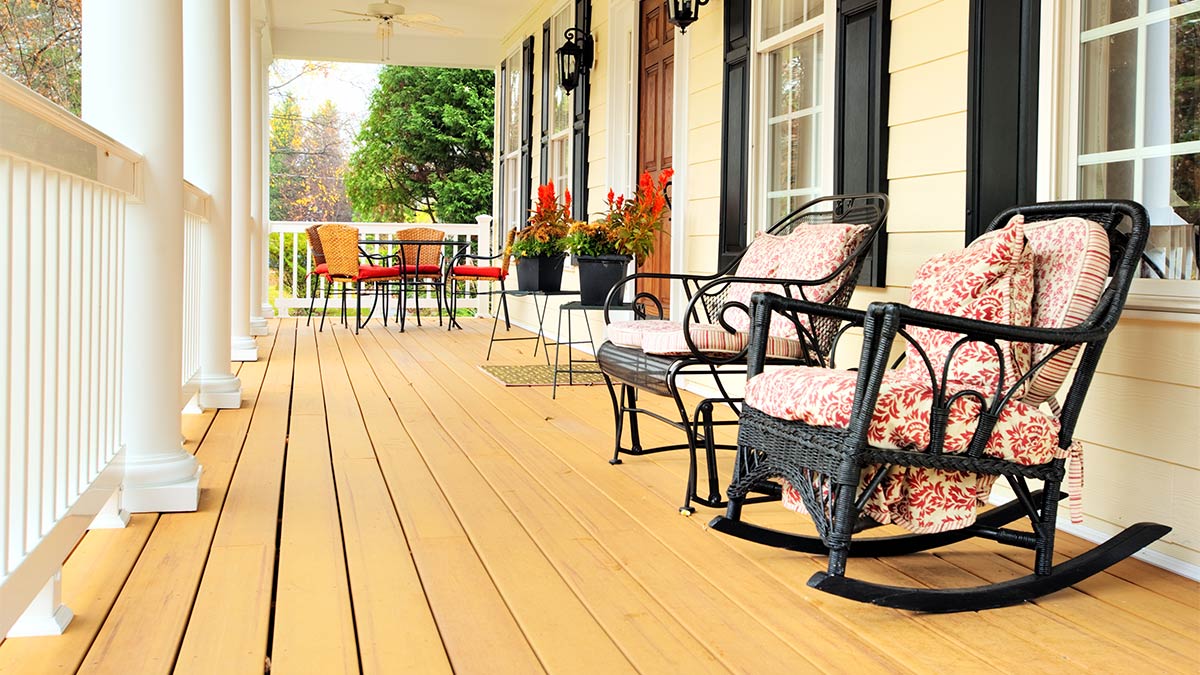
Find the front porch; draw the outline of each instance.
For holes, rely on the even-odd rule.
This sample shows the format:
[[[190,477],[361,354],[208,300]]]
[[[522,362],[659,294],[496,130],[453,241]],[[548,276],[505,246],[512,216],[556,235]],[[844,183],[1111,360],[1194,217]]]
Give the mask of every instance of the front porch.
[[[301,320],[279,319],[258,340],[259,361],[239,365],[244,405],[239,409],[183,416],[187,447],[202,463],[200,508],[194,513],[136,514],[126,530],[91,530],[64,565],[64,601],[78,616],[61,637],[10,639],[0,644],[0,672],[260,672],[267,670],[322,672],[773,672],[991,671],[1192,672],[1200,649],[1200,585],[1139,561],[1127,560],[1072,589],[1028,605],[976,614],[918,615],[860,605],[810,591],[803,583],[824,559],[759,546],[706,530],[711,508],[685,519],[676,514],[687,469],[684,452],[630,459],[617,468],[608,465],[612,429],[604,387],[572,387],[551,401],[548,388],[503,387],[480,371],[490,323],[466,318],[462,333],[412,326],[403,334],[373,323],[358,336],[339,327],[319,334]],[[995,544],[969,542],[943,551],[863,564],[877,581],[937,586],[978,584],[1026,573],[1027,554]],[[804,520],[772,504],[753,506],[756,521],[795,527]],[[497,344],[495,363],[533,362],[526,343]],[[1069,554],[1085,549],[1083,541],[1060,533],[1059,549]],[[644,434],[662,434],[666,429],[647,423]]]

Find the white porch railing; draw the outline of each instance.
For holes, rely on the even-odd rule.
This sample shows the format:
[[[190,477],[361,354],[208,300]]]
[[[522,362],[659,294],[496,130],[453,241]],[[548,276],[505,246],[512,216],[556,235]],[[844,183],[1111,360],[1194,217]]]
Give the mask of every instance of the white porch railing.
[[[306,221],[271,221],[269,239],[270,264],[269,301],[274,305],[277,315],[287,316],[294,307],[307,311],[315,296],[317,309],[321,307],[327,288],[323,278],[305,276],[315,267],[305,230],[317,223]],[[358,228],[362,239],[378,240],[392,238],[396,231],[409,227],[428,227],[446,232],[446,241],[470,241],[472,251],[491,256],[495,239],[493,232],[493,219],[489,216],[480,216],[477,223],[467,224],[421,223],[340,223]],[[490,310],[490,296],[472,292],[473,296],[459,301],[459,308],[475,309],[478,315],[487,315]],[[367,245],[363,248],[370,253],[382,252],[383,247]],[[425,305],[431,309],[435,305],[430,302]]]
[[[52,584],[61,564],[121,481],[121,349],[122,337],[125,203],[139,193],[141,156],[5,76],[0,76],[0,243],[0,266],[7,278],[0,292],[5,311],[0,321],[0,494],[0,635],[4,635],[39,592]]]
[[[186,404],[198,391],[198,380],[201,368],[201,331],[200,304],[203,284],[202,277],[203,253],[202,246],[203,228],[209,224],[210,196],[190,183],[184,182],[184,289],[182,301],[183,318],[182,349],[182,405]]]

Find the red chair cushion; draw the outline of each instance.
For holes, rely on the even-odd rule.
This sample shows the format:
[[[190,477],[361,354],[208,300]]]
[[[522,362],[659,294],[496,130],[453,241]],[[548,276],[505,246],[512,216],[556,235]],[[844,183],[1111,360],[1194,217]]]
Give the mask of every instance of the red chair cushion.
[[[323,275],[328,274],[328,266],[326,263],[318,264],[312,273],[318,275]]]
[[[440,275],[441,271],[440,266],[433,264],[420,264],[418,265],[405,265],[404,270],[406,275],[411,275],[415,273],[421,275]]]
[[[499,267],[483,267],[477,266],[465,265],[463,266],[454,266],[452,269],[452,275],[460,277],[489,278],[492,279],[505,279],[507,275],[503,269]]]
[[[363,280],[399,277],[399,266],[394,266],[387,267],[368,265],[360,265],[358,279]]]

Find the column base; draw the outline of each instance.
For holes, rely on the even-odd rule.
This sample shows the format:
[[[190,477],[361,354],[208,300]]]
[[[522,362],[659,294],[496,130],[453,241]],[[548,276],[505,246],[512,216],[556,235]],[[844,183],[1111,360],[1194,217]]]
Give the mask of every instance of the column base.
[[[29,606],[7,632],[6,638],[61,635],[74,616],[72,610],[61,603],[61,567],[48,581]]]
[[[231,349],[231,360],[237,362],[253,362],[258,360],[257,344],[253,337],[247,336],[236,336],[232,338]]]
[[[268,334],[268,326],[266,320],[261,317],[251,316],[249,323],[250,328],[249,331],[251,336],[262,336]]]
[[[242,397],[242,385],[239,378],[231,374],[225,374],[213,375],[201,374],[199,381],[200,390],[197,396],[197,402],[202,409],[236,409],[241,407]]]
[[[260,316],[266,319],[277,318],[275,308],[271,305],[267,303],[264,303],[261,305]]]
[[[168,484],[140,486],[127,484],[124,488],[123,504],[130,513],[162,512],[192,512],[197,510],[200,492],[199,483],[202,468],[198,464],[193,477],[177,482]]]

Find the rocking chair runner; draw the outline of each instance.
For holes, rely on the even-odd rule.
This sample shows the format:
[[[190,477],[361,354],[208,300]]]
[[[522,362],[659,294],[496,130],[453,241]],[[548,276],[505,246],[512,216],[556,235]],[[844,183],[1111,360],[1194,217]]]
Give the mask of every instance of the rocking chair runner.
[[[689,451],[689,477],[681,513],[691,515],[693,501],[712,507],[724,507],[717,475],[715,451],[737,447],[714,442],[714,428],[738,424],[736,419],[714,420],[715,408],[726,405],[736,415],[740,399],[730,396],[718,375],[743,374],[749,325],[748,304],[752,291],[769,289],[835,306],[845,306],[853,291],[862,264],[886,218],[888,200],[880,194],[821,197],[801,206],[780,221],[719,272],[709,275],[638,273],[624,278],[608,295],[605,312],[609,339],[597,350],[597,360],[609,390],[616,428],[612,464],[621,464],[621,455],[642,455],[683,448]],[[838,322],[822,318],[795,317],[794,321],[779,320],[771,329],[771,345],[767,359],[772,364],[811,363],[828,350]],[[663,318],[662,301],[648,292],[638,292],[633,299],[636,321],[611,322],[610,309],[626,302],[627,288],[643,279],[666,279],[679,282],[689,302],[681,321],[647,320],[650,309]],[[638,418],[644,414],[685,432],[685,442],[654,447],[642,446]],[[703,401],[690,413],[682,398],[681,378],[685,376],[711,377],[721,395]],[[674,399],[678,421],[638,406],[639,390]],[[707,464],[708,496],[697,495],[697,451],[703,446]],[[778,492],[770,486],[760,499],[778,499]],[[629,426],[630,446],[621,445],[625,426]]]
[[[937,612],[970,611],[1017,604],[1065,588],[1116,563],[1164,535],[1170,528],[1152,523],[1135,524],[1099,546],[1067,562],[1053,565],[1056,516],[1068,456],[1081,452],[1072,435],[1107,337],[1119,318],[1150,228],[1143,207],[1129,201],[1081,201],[1038,204],[1008,210],[967,250],[939,256],[923,266],[913,287],[913,305],[873,303],[865,312],[830,308],[760,292],[754,298],[747,389],[727,514],[710,522],[713,529],[769,545],[829,556],[828,571],[815,573],[809,586],[858,601],[911,610]],[[846,577],[847,556],[901,555],[981,537],[1035,551],[1034,574],[1001,583],[958,589],[901,588]],[[801,366],[765,372],[767,330],[774,316],[798,313],[841,320],[843,330],[862,327],[864,342],[857,372]],[[811,537],[763,528],[741,520],[747,492],[767,478],[784,479],[785,501],[810,514],[819,536]],[[976,516],[975,510],[1002,475],[1018,499]],[[862,539],[859,531],[880,522],[898,523],[915,534]],[[1060,410],[1053,400],[1079,350],[1083,352]],[[902,367],[888,368],[897,334],[908,342]],[[1025,516],[1033,531],[1004,527]],[[1029,480],[1042,481],[1042,490],[1031,490]]]

